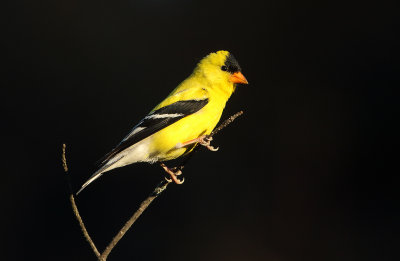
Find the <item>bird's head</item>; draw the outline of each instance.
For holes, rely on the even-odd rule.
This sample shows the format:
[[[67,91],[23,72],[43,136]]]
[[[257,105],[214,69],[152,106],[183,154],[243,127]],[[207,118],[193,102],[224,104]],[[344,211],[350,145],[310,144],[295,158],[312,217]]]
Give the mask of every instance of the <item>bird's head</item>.
[[[236,84],[248,84],[248,82],[244,76],[241,72],[241,69],[237,61],[232,54],[227,51],[219,51],[210,54],[202,59],[195,70],[195,73],[200,73],[204,77],[210,82],[214,84],[221,84],[227,86],[233,86],[233,89]]]

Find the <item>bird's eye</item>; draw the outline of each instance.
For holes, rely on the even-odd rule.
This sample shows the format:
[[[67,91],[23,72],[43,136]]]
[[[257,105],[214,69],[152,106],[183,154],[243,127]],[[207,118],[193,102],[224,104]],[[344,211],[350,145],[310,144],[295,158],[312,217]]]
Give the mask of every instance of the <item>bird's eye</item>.
[[[223,65],[221,68],[222,71],[227,71],[228,70],[227,66]]]

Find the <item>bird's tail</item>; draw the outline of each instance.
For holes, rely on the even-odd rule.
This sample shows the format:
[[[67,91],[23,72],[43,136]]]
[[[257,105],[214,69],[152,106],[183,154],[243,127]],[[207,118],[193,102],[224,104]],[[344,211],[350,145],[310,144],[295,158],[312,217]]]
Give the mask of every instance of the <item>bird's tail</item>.
[[[85,188],[91,183],[100,177],[103,173],[108,171],[113,168],[110,168],[112,164],[106,164],[94,173],[82,186],[78,191],[76,194],[77,195]]]
[[[99,178],[103,173],[108,171],[117,167],[117,166],[113,165],[120,160],[124,156],[118,156],[120,157],[115,157],[112,159],[103,163],[101,167],[86,181],[78,191],[76,194],[77,195],[85,188],[91,183],[95,180]]]
[[[78,191],[76,194],[77,195],[85,188],[91,183],[95,180],[99,178],[104,172],[104,170],[101,170],[101,169],[97,171],[82,185],[82,186]]]

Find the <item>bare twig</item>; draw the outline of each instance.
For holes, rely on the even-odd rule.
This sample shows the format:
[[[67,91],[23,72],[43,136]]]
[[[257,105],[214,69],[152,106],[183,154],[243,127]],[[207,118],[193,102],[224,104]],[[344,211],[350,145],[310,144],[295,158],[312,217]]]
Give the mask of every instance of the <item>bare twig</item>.
[[[235,119],[243,114],[243,111],[240,111],[235,114],[231,116],[217,127],[217,128],[214,129],[210,135],[211,137],[226,127],[235,120]]]
[[[84,235],[86,239],[89,243],[93,251],[97,257],[99,261],[105,261],[112,250],[130,228],[147,208],[152,202],[155,199],[167,188],[169,182],[165,180],[161,181],[151,194],[142,202],[139,208],[130,218],[115,236],[109,244],[105,249],[102,254],[100,254],[91,238],[88,233],[83,222],[76,205],[74,197],[72,192],[71,183],[69,179],[68,170],[65,153],[66,144],[63,144],[62,162],[64,170],[68,177],[68,181],[70,190],[70,199],[73,211],[78,221]],[[230,117],[226,120],[213,131],[209,136],[211,137],[220,131],[234,121],[238,117],[243,114],[243,110]],[[185,166],[184,165],[177,167],[181,169]]]
[[[81,228],[83,234],[85,238],[88,242],[93,251],[99,260],[103,261],[103,260],[100,253],[97,249],[86,228],[77,208],[72,190],[70,179],[68,172],[68,168],[66,158],[66,144],[63,144],[62,151],[62,162],[64,170],[64,171],[67,175],[68,183],[70,194],[70,200],[73,211],[74,214]]]
[[[155,189],[141,204],[138,210],[131,217],[114,237],[107,247],[106,248],[101,255],[104,261],[105,260],[106,260],[111,251],[119,241],[125,234],[140,216],[147,208],[155,198],[163,192],[167,187],[169,183],[165,180],[163,180]]]

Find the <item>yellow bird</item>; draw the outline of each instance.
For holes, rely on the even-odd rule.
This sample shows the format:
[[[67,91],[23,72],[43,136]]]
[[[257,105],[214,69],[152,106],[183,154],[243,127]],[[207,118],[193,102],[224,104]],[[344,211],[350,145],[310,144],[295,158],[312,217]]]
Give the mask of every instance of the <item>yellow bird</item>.
[[[143,119],[129,133],[113,150],[106,155],[99,169],[85,182],[77,193],[78,194],[87,186],[106,172],[119,167],[138,162],[154,163],[159,162],[175,183],[179,184],[184,183],[175,176],[180,174],[166,166],[163,162],[177,158],[191,152],[198,143],[213,151],[217,150],[210,145],[211,138],[208,136],[216,126],[219,121],[227,101],[234,91],[237,84],[249,84],[241,72],[241,68],[233,55],[226,51],[218,51],[203,58],[198,64],[193,73],[173,90],[164,101],[159,104]]]

